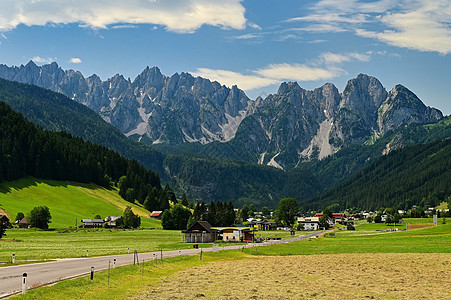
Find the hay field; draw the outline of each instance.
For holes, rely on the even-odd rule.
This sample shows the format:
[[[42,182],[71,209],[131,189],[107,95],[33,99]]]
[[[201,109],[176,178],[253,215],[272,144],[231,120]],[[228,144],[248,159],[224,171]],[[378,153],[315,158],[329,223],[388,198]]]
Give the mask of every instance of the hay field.
[[[149,286],[148,290],[133,297],[133,299],[320,299],[451,299],[451,253],[392,253],[362,254],[354,253],[352,254],[332,254],[274,257],[254,257],[248,260],[215,262],[182,271],[165,279],[158,286]]]

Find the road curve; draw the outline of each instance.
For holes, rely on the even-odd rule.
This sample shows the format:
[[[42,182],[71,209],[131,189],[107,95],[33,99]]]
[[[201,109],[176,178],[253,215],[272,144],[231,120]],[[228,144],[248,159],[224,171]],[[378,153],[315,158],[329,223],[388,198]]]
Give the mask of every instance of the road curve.
[[[118,255],[95,257],[77,258],[59,259],[50,262],[4,267],[0,267],[0,298],[4,298],[22,292],[22,282],[23,274],[27,272],[27,288],[51,284],[63,280],[82,276],[90,274],[92,266],[96,272],[108,269],[109,262],[112,268],[114,259],[116,260],[116,266],[122,266],[129,265],[134,263],[134,254],[127,254],[123,255]],[[139,253],[138,256],[140,262],[144,261],[148,262],[154,259],[161,259],[161,254],[165,258],[183,255],[194,255],[199,254],[201,250],[204,252],[211,252],[213,248],[202,248],[200,249],[189,249],[166,251],[160,251],[144,253]],[[263,246],[282,243],[286,243],[311,238],[326,231],[320,231],[285,240],[268,241],[260,243],[219,247],[219,250],[228,250]]]

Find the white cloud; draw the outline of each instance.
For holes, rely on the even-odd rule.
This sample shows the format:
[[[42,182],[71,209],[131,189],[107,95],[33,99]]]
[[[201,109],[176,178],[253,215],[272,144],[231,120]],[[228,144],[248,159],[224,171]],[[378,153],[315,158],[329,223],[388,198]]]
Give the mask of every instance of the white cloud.
[[[127,24],[123,25],[115,25],[110,28],[114,29],[129,29],[138,28],[138,26],[136,25]]]
[[[13,29],[22,23],[28,26],[37,25],[78,23],[82,25],[94,28],[106,28],[111,25],[124,24],[152,24],[165,26],[167,30],[182,33],[192,33],[204,25],[209,25],[223,28],[244,29],[246,25],[245,9],[240,0],[231,0],[227,1],[219,0],[130,0],[126,1],[118,0],[67,0],[63,1],[59,0],[33,1],[27,0],[2,0],[2,8],[0,12],[0,30],[4,31]]]
[[[260,35],[256,34],[242,34],[244,35],[240,35],[232,37],[232,39],[239,40],[255,39],[260,37]]]
[[[412,11],[395,13],[388,13],[379,19],[390,29],[378,32],[362,29],[357,29],[356,34],[365,37],[375,38],[390,45],[422,51],[430,51],[445,54],[451,53],[451,1],[446,5],[441,5],[434,2],[432,4],[426,3],[418,9]]]
[[[358,53],[356,52],[344,54],[339,54],[328,52],[322,54],[310,63],[304,64],[290,64],[286,63],[276,64],[271,64],[265,67],[256,70],[252,70],[245,74],[240,73],[227,70],[218,70],[206,68],[199,68],[196,72],[192,72],[193,74],[216,81],[230,87],[235,85],[244,90],[251,90],[264,87],[271,85],[278,84],[283,81],[297,81],[301,82],[323,80],[329,80],[347,73],[342,67],[344,62],[360,61],[364,62],[370,60],[372,53]]]
[[[285,63],[283,64],[272,64],[265,68],[255,71],[255,73],[267,78],[271,78],[276,79],[280,81],[286,80],[291,81],[307,81],[324,80],[333,78],[344,72],[342,69],[334,67],[330,68],[326,67],[317,67],[309,66],[301,64],[289,64]]]
[[[55,59],[50,57],[46,58],[43,58],[39,56],[36,56],[32,58],[32,61],[39,64],[46,64],[53,63],[51,62],[55,61]]]
[[[259,30],[262,30],[262,28],[257,24],[253,22],[248,22],[248,25],[252,28]]]
[[[376,39],[392,46],[407,48],[420,51],[438,52],[442,54],[451,53],[451,0],[382,0],[369,2],[361,0],[321,0],[312,9],[312,14],[287,20],[289,22],[306,22],[315,24],[303,27],[301,30],[321,32],[335,32],[352,30],[357,36]]]
[[[71,58],[69,61],[69,62],[74,64],[78,64],[82,63],[82,60],[79,58]]]
[[[206,68],[198,68],[196,72],[192,72],[196,76],[200,76],[209,79],[213,81],[217,81],[229,87],[234,85],[238,85],[240,89],[246,90],[250,90],[275,84],[279,83],[280,81],[276,79],[270,78],[266,78],[262,76],[250,75],[246,75],[236,72],[225,70],[217,70]]]

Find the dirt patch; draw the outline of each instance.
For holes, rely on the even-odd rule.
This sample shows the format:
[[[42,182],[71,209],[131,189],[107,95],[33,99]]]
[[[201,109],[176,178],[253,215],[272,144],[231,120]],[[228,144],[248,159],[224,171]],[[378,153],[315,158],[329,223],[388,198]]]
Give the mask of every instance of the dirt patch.
[[[407,223],[407,230],[419,229],[420,228],[436,226],[434,223]]]
[[[151,298],[156,299],[343,299],[451,299],[451,253],[416,254],[392,253],[390,254],[341,254],[274,257],[262,257],[253,260],[217,262],[186,270],[163,280],[159,286],[150,286],[147,291],[132,298],[137,299]]]

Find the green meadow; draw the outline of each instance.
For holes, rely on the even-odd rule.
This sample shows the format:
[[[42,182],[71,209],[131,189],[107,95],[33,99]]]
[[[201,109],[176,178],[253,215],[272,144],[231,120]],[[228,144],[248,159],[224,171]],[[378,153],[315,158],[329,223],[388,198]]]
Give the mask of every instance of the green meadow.
[[[131,205],[134,212],[141,216],[141,227],[148,228],[161,228],[161,222],[148,218],[149,212],[145,209],[135,204],[131,204],[122,199],[118,194],[117,189],[106,189],[93,184],[87,184],[73,183],[49,180],[39,180],[31,177],[27,177],[13,182],[2,182],[0,185],[0,210],[5,211],[13,220],[19,211],[27,215],[34,206],[45,206],[49,207],[52,218],[48,228],[55,228],[74,227],[76,224],[81,225],[81,219],[90,218],[94,218],[97,214],[104,218],[111,215],[122,215],[123,211],[127,205]]]
[[[389,232],[380,230],[390,227],[384,224],[366,224],[357,226],[355,231],[340,230],[336,232],[331,236],[309,239],[291,243],[262,247],[258,249],[258,255],[268,255],[272,256],[281,255],[299,255],[322,254],[349,253],[451,253],[451,220],[448,219],[448,224],[429,227],[406,231],[397,231]],[[254,253],[251,248],[246,250],[250,254]]]
[[[17,261],[30,260],[45,260],[49,259],[79,257],[86,256],[86,250],[89,250],[89,256],[99,256],[119,254],[124,254],[128,253],[128,247],[130,251],[147,252],[154,251],[162,249],[167,250],[185,248],[188,246],[180,244],[180,231],[156,229],[125,230],[117,229],[81,229],[65,232],[61,230],[37,231],[33,229],[9,229],[5,237],[0,240],[0,262],[9,262],[14,252]]]

